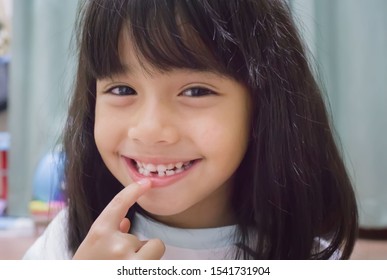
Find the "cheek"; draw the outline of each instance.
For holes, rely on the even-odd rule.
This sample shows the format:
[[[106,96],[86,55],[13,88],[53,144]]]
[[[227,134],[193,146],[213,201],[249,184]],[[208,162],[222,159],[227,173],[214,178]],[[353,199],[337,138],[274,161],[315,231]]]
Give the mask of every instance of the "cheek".
[[[105,119],[101,117],[102,113],[101,111],[96,108],[95,120],[94,127],[94,137],[97,147],[100,152],[103,151],[106,145],[106,119]]]
[[[105,140],[105,136],[103,132],[104,131],[102,128],[101,123],[96,121],[95,125],[94,126],[94,137],[97,148],[101,154],[107,147],[106,148],[107,141]]]
[[[235,119],[223,117],[223,118],[212,119],[211,121],[207,120],[200,125],[189,131],[193,134],[195,130],[196,143],[201,143],[199,144],[203,151],[210,155],[216,156],[222,158],[227,158],[227,153],[233,155],[238,158],[240,154],[244,154],[248,140],[248,123],[247,118]]]
[[[120,127],[120,122],[116,118],[114,114],[102,106],[97,105],[95,113],[94,136],[97,147],[101,154],[112,149],[116,143],[118,139],[117,138],[118,132],[122,130]]]

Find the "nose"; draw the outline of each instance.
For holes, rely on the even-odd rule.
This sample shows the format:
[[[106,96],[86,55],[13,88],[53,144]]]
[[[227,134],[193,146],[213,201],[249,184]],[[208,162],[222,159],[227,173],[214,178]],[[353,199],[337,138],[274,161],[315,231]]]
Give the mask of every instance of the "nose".
[[[168,106],[159,101],[155,101],[142,104],[136,110],[132,116],[136,121],[132,122],[128,130],[128,137],[133,141],[145,145],[166,145],[176,143],[179,139],[179,135],[177,126],[175,122],[176,120],[170,106]]]

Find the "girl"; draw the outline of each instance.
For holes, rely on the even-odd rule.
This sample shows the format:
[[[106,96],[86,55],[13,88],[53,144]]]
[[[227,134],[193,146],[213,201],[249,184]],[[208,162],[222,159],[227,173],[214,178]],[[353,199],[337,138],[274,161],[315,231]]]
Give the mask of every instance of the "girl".
[[[285,2],[278,0],[89,0],[83,5],[78,22],[79,63],[74,93],[64,134],[64,151],[66,155],[66,184],[69,206],[54,220],[45,233],[27,253],[26,258],[122,259],[228,259],[310,259],[349,258],[355,241],[357,225],[357,209],[352,187],[334,140],[321,94],[307,62],[304,49]]]

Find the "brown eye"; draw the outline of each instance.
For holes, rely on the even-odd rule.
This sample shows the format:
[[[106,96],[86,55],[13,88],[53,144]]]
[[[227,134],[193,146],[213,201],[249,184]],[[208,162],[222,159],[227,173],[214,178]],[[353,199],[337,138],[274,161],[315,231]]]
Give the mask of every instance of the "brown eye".
[[[181,95],[189,97],[199,97],[211,95],[216,94],[211,90],[206,88],[202,88],[199,87],[195,88],[191,88],[184,90],[181,94]]]
[[[108,93],[119,96],[135,95],[136,93],[136,92],[133,88],[126,86],[116,86],[107,90],[106,93]]]

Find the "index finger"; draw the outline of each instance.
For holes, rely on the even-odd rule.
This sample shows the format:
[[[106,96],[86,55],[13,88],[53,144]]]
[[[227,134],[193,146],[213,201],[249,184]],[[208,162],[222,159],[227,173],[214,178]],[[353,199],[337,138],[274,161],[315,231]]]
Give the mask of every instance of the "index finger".
[[[126,215],[129,209],[146,191],[150,189],[151,183],[150,179],[144,179],[137,182],[132,183],[119,192],[110,202],[101,213],[95,221],[94,224],[102,223],[102,225],[107,226],[113,229],[118,229],[120,224],[122,220]]]

